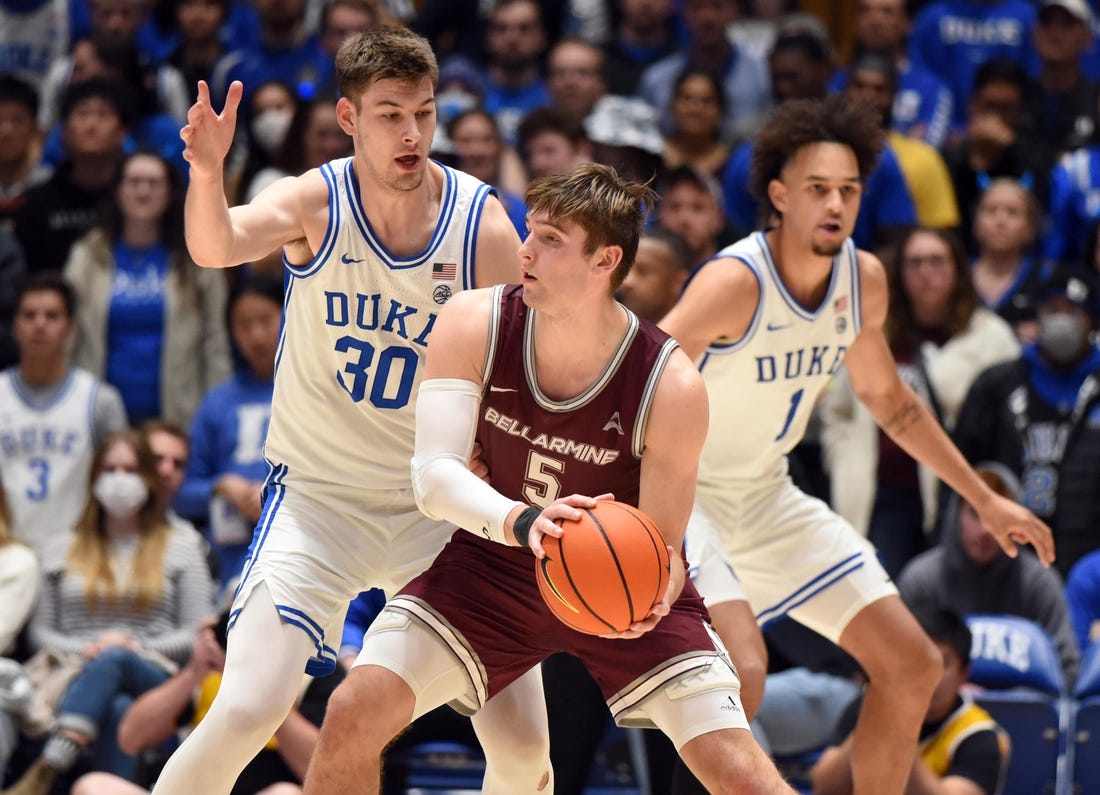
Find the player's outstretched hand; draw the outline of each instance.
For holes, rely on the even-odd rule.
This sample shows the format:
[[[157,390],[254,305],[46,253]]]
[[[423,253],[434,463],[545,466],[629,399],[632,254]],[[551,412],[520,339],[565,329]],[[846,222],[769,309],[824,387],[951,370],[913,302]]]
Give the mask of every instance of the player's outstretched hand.
[[[548,535],[560,538],[564,531],[558,521],[575,521],[581,518],[581,509],[594,507],[599,500],[614,500],[613,494],[604,494],[593,497],[574,494],[556,500],[546,507],[542,511],[532,524],[528,536],[528,545],[537,558],[541,559],[545,557],[545,552],[541,544],[543,536]]]
[[[998,542],[1004,552],[1010,557],[1016,557],[1018,553],[1017,544],[1032,544],[1040,561],[1048,567],[1055,560],[1055,546],[1050,528],[1026,508],[1011,500],[994,494],[990,500],[977,511],[983,524]]]
[[[238,108],[243,92],[243,84],[236,80],[230,85],[224,107],[220,113],[215,113],[211,100],[209,87],[205,81],[198,81],[197,100],[187,112],[187,124],[180,130],[180,137],[185,142],[184,159],[190,164],[192,179],[220,175],[223,162],[231,146],[236,125]]]
[[[669,583],[661,600],[654,604],[647,616],[641,620],[633,623],[628,629],[621,632],[605,634],[599,637],[614,639],[631,639],[639,637],[655,628],[661,619],[670,613],[671,603],[677,595],[673,592],[683,587],[682,581],[677,585],[674,577],[670,577]],[[679,560],[675,549],[671,546],[665,546],[671,561]]]

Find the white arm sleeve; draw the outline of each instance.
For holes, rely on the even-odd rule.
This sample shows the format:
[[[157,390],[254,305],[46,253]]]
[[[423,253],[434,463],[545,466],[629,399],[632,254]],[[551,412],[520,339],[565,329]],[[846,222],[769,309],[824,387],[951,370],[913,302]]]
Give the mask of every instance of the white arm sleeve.
[[[468,463],[475,435],[481,396],[481,389],[474,382],[458,379],[433,379],[422,382],[417,399],[414,454],[411,463],[414,494],[419,509],[430,518],[451,522],[471,532],[509,545],[505,532],[505,520],[514,507],[527,505],[503,496],[471,471]]]

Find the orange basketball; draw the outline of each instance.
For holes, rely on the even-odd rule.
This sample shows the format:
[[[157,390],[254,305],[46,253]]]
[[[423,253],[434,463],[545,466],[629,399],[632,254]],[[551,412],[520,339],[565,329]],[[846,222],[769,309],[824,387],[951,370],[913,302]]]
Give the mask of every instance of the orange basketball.
[[[670,564],[665,541],[651,520],[636,508],[620,502],[602,500],[592,509],[583,509],[580,520],[560,522],[564,532],[561,539],[545,535],[541,541],[547,557],[536,561],[536,574],[541,594],[550,609],[563,623],[580,632],[597,635],[623,631],[647,615],[654,604],[662,598],[668,585]]]

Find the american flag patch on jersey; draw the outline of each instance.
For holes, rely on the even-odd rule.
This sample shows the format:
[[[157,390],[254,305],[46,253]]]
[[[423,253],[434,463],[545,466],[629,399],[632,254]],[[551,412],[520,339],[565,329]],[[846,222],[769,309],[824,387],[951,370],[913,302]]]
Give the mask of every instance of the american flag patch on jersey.
[[[433,263],[432,270],[432,278],[436,280],[455,280],[457,276],[457,263]]]
[[[843,296],[836,299],[834,303],[834,313],[840,313],[845,311],[848,309],[849,301],[849,296]]]

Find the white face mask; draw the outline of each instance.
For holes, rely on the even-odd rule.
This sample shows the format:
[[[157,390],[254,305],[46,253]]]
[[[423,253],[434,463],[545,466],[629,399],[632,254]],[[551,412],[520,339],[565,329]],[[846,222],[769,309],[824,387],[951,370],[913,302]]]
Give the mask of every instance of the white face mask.
[[[293,117],[293,111],[289,109],[270,108],[261,112],[253,119],[250,130],[253,142],[270,158],[278,152],[284,141]]]
[[[435,96],[436,104],[437,118],[440,124],[445,124],[463,111],[476,107],[479,102],[478,97],[459,88],[450,88],[440,93]]]
[[[148,488],[140,476],[134,473],[118,471],[114,472],[103,472],[97,477],[93,486],[93,495],[108,515],[118,519],[126,519],[132,517],[145,503],[149,495]]]

